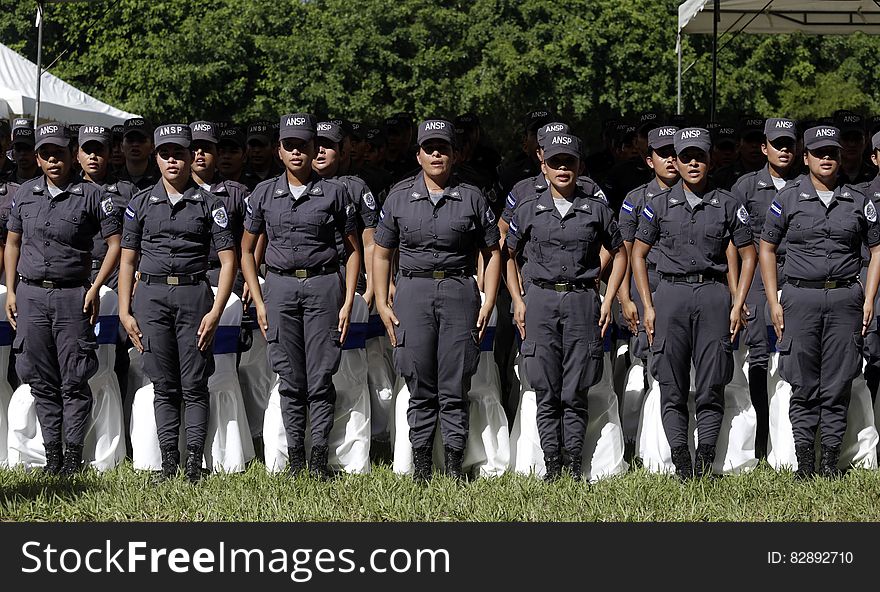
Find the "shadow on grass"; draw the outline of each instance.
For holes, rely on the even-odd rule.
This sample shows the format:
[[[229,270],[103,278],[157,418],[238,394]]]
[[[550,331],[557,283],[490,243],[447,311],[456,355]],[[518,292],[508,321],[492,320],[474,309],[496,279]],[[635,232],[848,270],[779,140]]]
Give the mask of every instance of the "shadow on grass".
[[[4,503],[11,503],[23,500],[34,500],[41,497],[56,498],[71,502],[86,492],[104,489],[105,485],[98,474],[89,472],[78,475],[72,478],[44,475],[38,471],[28,473],[16,471],[6,474],[0,482],[0,499]]]

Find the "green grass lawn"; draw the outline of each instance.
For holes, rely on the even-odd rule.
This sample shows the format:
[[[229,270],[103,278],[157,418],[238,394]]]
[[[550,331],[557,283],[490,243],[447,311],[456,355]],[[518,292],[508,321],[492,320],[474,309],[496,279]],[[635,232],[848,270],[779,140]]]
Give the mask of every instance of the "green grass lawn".
[[[0,520],[7,521],[880,521],[880,471],[855,470],[839,481],[820,479],[804,483],[795,481],[790,473],[777,473],[764,463],[750,474],[697,481],[683,485],[673,478],[649,474],[641,469],[591,485],[564,480],[547,485],[537,478],[511,475],[460,485],[445,477],[437,477],[426,487],[416,486],[409,478],[395,475],[387,464],[376,465],[371,475],[339,477],[323,484],[303,476],[295,480],[267,474],[261,464],[253,464],[245,474],[211,476],[194,488],[182,477],[156,486],[150,474],[133,470],[128,462],[101,476],[91,470],[69,482],[19,470],[0,472]]]

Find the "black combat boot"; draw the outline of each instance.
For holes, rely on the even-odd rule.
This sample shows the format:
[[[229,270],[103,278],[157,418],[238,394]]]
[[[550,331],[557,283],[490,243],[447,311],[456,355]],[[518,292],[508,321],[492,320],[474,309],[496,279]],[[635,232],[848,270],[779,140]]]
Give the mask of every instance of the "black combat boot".
[[[567,453],[568,459],[568,468],[571,478],[576,481],[580,481],[582,478],[582,457],[581,453]]]
[[[672,460],[675,467],[675,473],[682,482],[688,481],[694,477],[694,473],[689,449],[687,445],[681,445],[671,449]]]
[[[306,471],[306,466],[305,449],[302,447],[288,447],[288,455],[289,459],[288,470],[290,477],[294,478]]]
[[[455,479],[460,481],[464,480],[464,475],[462,469],[464,451],[448,447],[445,447],[445,466],[446,474]]]
[[[163,481],[174,478],[179,470],[180,460],[180,452],[177,445],[167,445],[160,448],[162,460],[161,463],[161,472],[159,477],[159,481]]]
[[[712,464],[714,463],[715,455],[715,446],[704,444],[700,444],[697,448],[695,457],[694,470],[694,477],[699,479],[704,476],[712,474]]]
[[[82,458],[83,452],[83,444],[76,445],[72,444],[67,444],[63,459],[63,465],[59,474],[64,477],[71,477],[82,471],[84,467]]]
[[[562,467],[562,460],[561,455],[557,453],[558,454],[544,455],[545,470],[544,481],[549,483],[557,481],[561,477]]]
[[[824,477],[834,479],[842,477],[844,473],[838,467],[840,452],[840,446],[829,446],[822,444],[821,476]]]
[[[331,478],[332,474],[328,467],[328,460],[329,450],[327,446],[321,446],[313,445],[311,449],[309,464],[309,470],[312,475],[319,480],[327,480]]]
[[[63,457],[63,449],[61,441],[57,442],[49,442],[44,445],[46,459],[46,463],[42,470],[43,474],[50,475],[58,475],[62,469]]]
[[[195,484],[199,482],[202,478],[202,463],[204,451],[202,446],[187,446],[187,452],[188,454],[185,465],[185,474],[190,483]]]
[[[795,473],[795,478],[801,480],[812,478],[815,474],[815,454],[813,444],[796,444],[795,449],[798,467]]]
[[[413,448],[413,466],[414,464],[413,480],[418,483],[426,483],[431,480],[433,467],[433,461],[432,457],[433,449],[433,445],[428,445],[420,448]]]

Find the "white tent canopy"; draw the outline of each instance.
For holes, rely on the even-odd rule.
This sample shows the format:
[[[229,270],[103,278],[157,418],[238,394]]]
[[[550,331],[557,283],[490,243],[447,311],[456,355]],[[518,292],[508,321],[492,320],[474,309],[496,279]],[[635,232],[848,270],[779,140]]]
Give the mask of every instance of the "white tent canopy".
[[[811,34],[832,35],[850,34],[860,31],[869,34],[880,34],[880,0],[719,0],[716,11],[715,0],[686,0],[679,5],[677,54],[678,52],[678,111],[681,111],[681,34],[737,34],[741,32],[757,34],[777,34],[799,32]],[[714,18],[716,12],[718,17],[716,33]],[[713,114],[715,99],[713,90]]]
[[[55,120],[68,123],[79,123],[109,126],[123,123],[127,119],[139,116],[118,109],[100,101],[49,73],[45,72],[42,76],[40,102],[40,120]],[[36,65],[22,56],[4,45],[0,44],[0,116],[15,115],[22,116],[34,116],[36,91]],[[7,113],[3,113],[5,101]]]

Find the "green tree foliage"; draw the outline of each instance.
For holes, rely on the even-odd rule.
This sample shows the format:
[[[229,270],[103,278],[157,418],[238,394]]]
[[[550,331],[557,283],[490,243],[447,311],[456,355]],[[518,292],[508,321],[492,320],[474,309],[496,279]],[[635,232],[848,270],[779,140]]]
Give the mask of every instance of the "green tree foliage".
[[[513,141],[521,114],[534,106],[548,106],[587,132],[596,132],[603,117],[649,110],[675,112],[677,0],[450,0],[428,4],[414,0],[361,0],[355,4],[344,0],[100,0],[87,3],[49,4],[44,39],[44,60],[55,74],[107,102],[156,120],[210,118],[243,121],[298,109],[368,121],[402,109],[421,117],[477,111],[501,141]],[[880,57],[880,39],[861,34],[844,37],[794,35],[762,36],[744,34],[722,37],[719,58],[718,108],[724,119],[747,113],[817,118],[842,107],[872,113],[880,110],[872,88]],[[683,40],[684,65],[694,64],[684,76],[684,111],[704,118],[711,98],[711,39],[707,36],[687,36]],[[0,40],[33,60],[36,52],[35,1],[21,0],[0,13]]]

